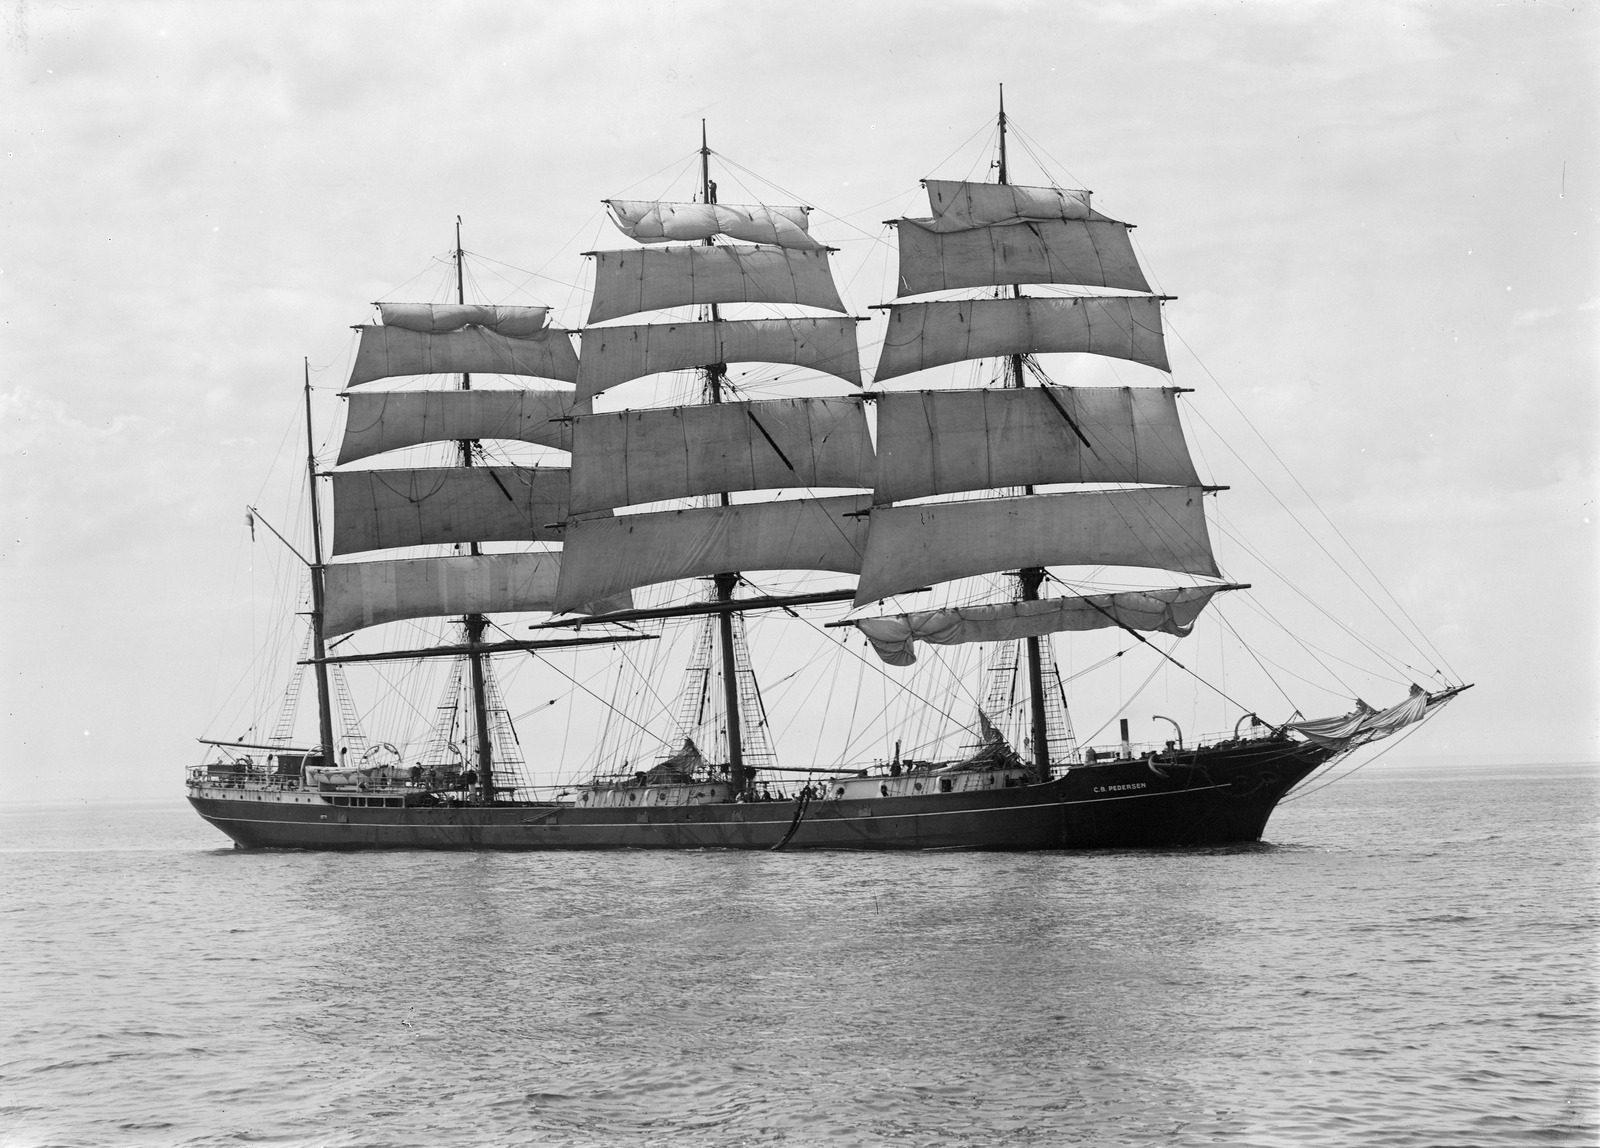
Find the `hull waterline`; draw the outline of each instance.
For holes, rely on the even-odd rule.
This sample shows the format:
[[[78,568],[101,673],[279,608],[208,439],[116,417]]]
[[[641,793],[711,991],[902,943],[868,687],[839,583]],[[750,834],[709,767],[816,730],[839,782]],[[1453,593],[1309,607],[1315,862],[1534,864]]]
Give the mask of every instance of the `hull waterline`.
[[[652,808],[591,808],[539,803],[455,804],[385,808],[335,805],[318,793],[191,788],[189,799],[200,815],[244,848],[343,850],[390,849],[476,850],[635,849],[1036,850],[1214,845],[1257,841],[1282,795],[1334,755],[1316,745],[1276,740],[1174,755],[1073,768],[1050,782],[975,792],[918,794],[867,800],[835,798],[832,790],[804,805],[796,800],[688,805]]]

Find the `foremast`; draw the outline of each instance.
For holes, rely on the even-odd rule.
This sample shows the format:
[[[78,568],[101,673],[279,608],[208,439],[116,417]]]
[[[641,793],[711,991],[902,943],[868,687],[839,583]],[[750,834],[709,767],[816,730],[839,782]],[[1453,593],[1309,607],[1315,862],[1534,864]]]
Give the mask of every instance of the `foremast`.
[[[1044,689],[1043,659],[1039,635],[1030,635],[1025,640],[1026,649],[1034,771],[1041,780],[1049,780],[1052,765],[1050,751]],[[999,86],[997,184],[1009,185],[1006,147],[1006,116],[1004,106],[1003,84]],[[1017,572],[1021,601],[1037,601],[1046,573],[1043,567],[1024,567]],[[1017,352],[1007,357],[1007,387],[1024,388],[1023,355]],[[1023,298],[1021,287],[1014,285],[1009,288],[1013,298]],[[1033,484],[1025,484],[1022,489],[1027,496],[1036,492]]]
[[[1009,127],[1001,90],[995,182],[926,179],[930,217],[897,219],[899,273],[874,384],[959,362],[987,359],[1002,364],[1001,387],[877,393],[879,463],[868,542],[855,602],[861,608],[919,587],[1001,572],[1018,579],[1013,600],[852,619],[887,663],[903,666],[916,661],[915,644],[1023,643],[1027,656],[1033,769],[1038,776],[1049,775],[1052,693],[1046,701],[1045,642],[1055,632],[1111,627],[1186,635],[1199,612],[1224,585],[1202,584],[1042,597],[1047,567],[1141,568],[1200,579],[1219,579],[1202,508],[1206,487],[1194,469],[1176,408],[1177,387],[1056,387],[1031,362],[1036,354],[1080,353],[1119,359],[1169,372],[1160,311],[1165,297],[1153,293],[1132,249],[1128,225],[1093,210],[1088,190],[1013,185],[1006,151]],[[985,295],[901,302],[911,296],[974,290]],[[1029,284],[1051,285],[1052,294],[1024,294]],[[978,722],[988,739],[988,716]]]

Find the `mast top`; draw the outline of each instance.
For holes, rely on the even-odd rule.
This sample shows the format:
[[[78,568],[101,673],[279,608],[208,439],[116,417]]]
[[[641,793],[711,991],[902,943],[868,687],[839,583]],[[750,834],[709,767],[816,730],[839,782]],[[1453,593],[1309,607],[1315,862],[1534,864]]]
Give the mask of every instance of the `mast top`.
[[[1006,150],[1006,115],[1004,110],[1003,83],[999,85],[999,106],[998,121],[999,143],[998,174],[997,182],[1003,185],[1009,183]]]
[[[702,181],[701,186],[701,201],[708,204],[716,202],[716,187],[709,177],[709,159],[710,151],[707,141],[706,121],[702,118],[702,143],[700,148]],[[709,237],[705,242],[710,245]]]

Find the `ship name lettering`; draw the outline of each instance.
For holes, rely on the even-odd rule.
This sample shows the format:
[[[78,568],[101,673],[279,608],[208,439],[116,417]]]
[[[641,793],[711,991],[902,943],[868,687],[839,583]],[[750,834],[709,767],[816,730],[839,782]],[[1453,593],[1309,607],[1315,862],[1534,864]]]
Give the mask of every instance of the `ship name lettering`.
[[[1139,782],[1095,787],[1094,792],[1098,793],[1113,792],[1142,789],[1147,788],[1147,783]]]

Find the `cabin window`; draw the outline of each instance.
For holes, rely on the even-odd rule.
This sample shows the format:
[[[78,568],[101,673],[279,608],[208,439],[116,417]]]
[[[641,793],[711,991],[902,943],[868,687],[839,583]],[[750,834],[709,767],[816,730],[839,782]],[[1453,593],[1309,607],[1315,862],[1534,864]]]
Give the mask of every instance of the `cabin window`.
[[[918,782],[914,782],[914,789],[919,792],[923,789],[923,785],[921,781],[916,781]]]
[[[836,788],[836,797],[843,798],[845,791],[842,786]]]
[[[939,783],[940,792],[950,792],[952,789],[952,780],[948,778],[942,778]]]
[[[637,793],[629,793],[629,802],[637,802]]]
[[[389,807],[404,807],[404,798],[391,798],[385,800],[385,805]]]
[[[884,797],[889,796],[889,789],[886,783],[880,785],[880,795]]]

